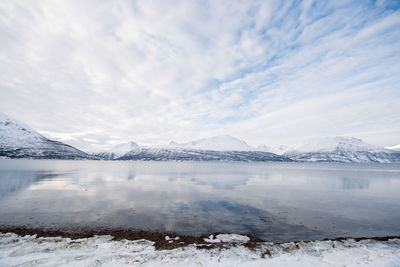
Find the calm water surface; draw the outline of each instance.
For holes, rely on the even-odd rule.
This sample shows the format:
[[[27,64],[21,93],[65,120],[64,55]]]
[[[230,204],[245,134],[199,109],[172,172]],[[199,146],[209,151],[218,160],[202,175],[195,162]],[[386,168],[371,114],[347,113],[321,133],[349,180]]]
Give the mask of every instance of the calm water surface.
[[[341,164],[319,163],[273,163],[179,162],[99,161],[19,160],[0,159],[0,226],[16,226],[43,227],[74,230],[83,227],[101,227],[172,231],[182,234],[200,235],[205,233],[220,232],[250,233],[265,240],[278,241],[321,239],[343,236],[375,236],[400,235],[400,164]]]

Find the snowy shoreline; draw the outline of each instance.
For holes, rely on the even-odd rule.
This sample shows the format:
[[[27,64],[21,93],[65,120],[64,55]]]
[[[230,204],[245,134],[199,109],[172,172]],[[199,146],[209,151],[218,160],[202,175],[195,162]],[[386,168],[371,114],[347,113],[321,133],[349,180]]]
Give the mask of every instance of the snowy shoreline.
[[[20,235],[10,233],[0,233],[0,266],[29,265],[41,265],[48,266],[61,265],[90,266],[94,265],[117,266],[128,264],[147,266],[252,266],[353,266],[400,266],[400,238],[389,238],[385,241],[370,239],[357,240],[353,239],[282,243],[258,242],[249,247],[245,244],[251,240],[246,235],[228,234],[211,235],[203,240],[202,244],[190,244],[171,249],[157,249],[154,241],[144,239],[132,240],[123,239],[114,241],[112,235],[103,235],[85,238],[72,239],[68,237],[39,237],[35,235]],[[166,243],[178,243],[182,241],[179,236],[174,237],[164,236]]]
[[[154,245],[157,250],[166,249],[172,249],[189,245],[194,244],[198,246],[205,246],[205,248],[214,247],[224,247],[226,242],[209,241],[210,237],[228,233],[221,232],[207,233],[200,235],[188,235],[172,232],[168,232],[153,230],[136,229],[128,228],[96,227],[77,227],[59,228],[43,227],[13,226],[9,226],[0,226],[0,233],[14,233],[20,236],[24,236],[51,237],[59,237],[75,239],[90,238],[96,236],[112,236],[114,241],[127,240],[138,240],[142,239],[154,242]],[[280,244],[293,242],[296,243],[301,242],[305,243],[319,241],[339,241],[351,239],[357,242],[364,240],[387,241],[391,239],[400,239],[400,235],[372,236],[333,236],[320,239],[308,239],[278,240],[264,240],[251,234],[237,233],[241,236],[247,238],[246,242],[241,243],[246,247],[253,248],[262,243],[271,243]],[[179,238],[179,242],[174,242],[174,238]]]

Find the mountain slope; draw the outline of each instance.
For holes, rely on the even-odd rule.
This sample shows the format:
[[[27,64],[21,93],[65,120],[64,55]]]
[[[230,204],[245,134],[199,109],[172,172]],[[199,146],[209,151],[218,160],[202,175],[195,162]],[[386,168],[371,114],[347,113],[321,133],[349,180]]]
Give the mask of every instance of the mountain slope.
[[[258,146],[257,147],[257,151],[260,151],[273,153],[278,155],[282,155],[283,154],[287,151],[288,147],[284,145],[276,146],[278,147],[272,146],[268,146],[263,144]]]
[[[0,156],[14,158],[29,158],[52,159],[97,159],[97,158],[64,143],[48,139],[26,126],[14,120],[2,113],[0,113]]]
[[[118,158],[122,156],[130,151],[140,147],[134,142],[132,141],[128,143],[124,143],[116,145],[109,150],[104,152],[97,153],[93,154],[103,159],[110,160]]]
[[[138,148],[131,151],[118,159],[121,160],[144,160],[167,161],[238,161],[291,161],[289,158],[271,153],[267,152],[253,151],[223,151],[192,149],[170,148]]]
[[[400,151],[400,144],[392,146],[388,147],[384,147],[387,149],[395,151]]]
[[[376,162],[400,162],[400,151],[374,146],[366,143],[359,139],[351,137],[341,137],[325,138],[302,144],[288,147],[282,146],[275,148],[260,146],[256,149],[242,140],[227,135],[201,139],[181,144],[171,142],[168,146],[160,148],[140,147],[134,142],[118,145],[108,151],[94,155],[90,155],[64,143],[48,139],[27,126],[12,119],[0,112],[0,157],[20,158],[55,159],[99,159],[144,160],[205,161],[301,161],[324,162],[353,162],[357,163]]]
[[[400,153],[376,146],[368,144],[361,140],[353,137],[333,137],[331,138],[325,138],[302,144],[291,147],[289,151],[286,151],[283,155],[288,157],[296,161],[330,162],[351,162],[355,163],[378,162],[384,163],[395,162],[400,162]]]
[[[292,161],[284,156],[280,156],[272,153],[260,151],[255,151],[256,149],[250,146],[244,141],[228,135],[224,135],[222,136],[216,136],[209,138],[201,139],[186,143],[180,144],[172,142],[166,147],[139,147],[135,148],[128,153],[117,159],[120,160],[139,160],[174,161]]]
[[[220,136],[216,136],[208,138],[200,139],[191,142],[180,144],[173,142],[170,143],[168,147],[171,148],[180,148],[187,149],[202,150],[225,151],[253,151],[257,149],[249,145],[244,141],[240,139],[227,135],[222,135]]]

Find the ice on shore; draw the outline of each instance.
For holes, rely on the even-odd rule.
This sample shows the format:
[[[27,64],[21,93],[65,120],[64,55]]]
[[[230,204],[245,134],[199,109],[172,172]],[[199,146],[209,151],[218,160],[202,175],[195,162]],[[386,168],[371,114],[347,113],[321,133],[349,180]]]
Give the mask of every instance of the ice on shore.
[[[244,243],[249,241],[251,239],[248,237],[243,235],[233,234],[218,234],[214,239],[214,235],[210,235],[208,238],[204,238],[204,241],[208,243],[218,243],[222,242],[237,243]]]
[[[129,265],[152,266],[283,266],[400,266],[400,239],[393,239],[386,241],[365,240],[357,242],[351,239],[340,241],[293,242],[284,244],[262,243],[254,249],[249,249],[240,244],[247,241],[246,236],[234,235],[218,235],[209,239],[214,240],[218,239],[224,242],[235,242],[232,246],[207,249],[201,249],[192,244],[187,246],[170,250],[156,250],[152,241],[140,240],[131,241],[127,240],[113,241],[111,236],[98,236],[91,238],[85,238],[73,240],[69,238],[53,237],[19,236],[12,233],[0,234],[0,266],[34,266],[38,265],[45,266],[92,266],[96,265],[113,266]]]

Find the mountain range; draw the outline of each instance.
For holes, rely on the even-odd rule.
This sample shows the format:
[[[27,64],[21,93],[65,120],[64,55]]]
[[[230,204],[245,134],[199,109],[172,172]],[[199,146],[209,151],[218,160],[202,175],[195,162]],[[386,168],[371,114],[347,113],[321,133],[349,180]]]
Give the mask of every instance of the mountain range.
[[[58,159],[85,159],[120,160],[193,161],[276,161],[347,162],[357,163],[372,162],[392,163],[400,162],[400,151],[393,149],[380,147],[368,144],[359,139],[352,137],[336,137],[324,138],[305,143],[289,146],[272,147],[265,145],[261,145],[256,148],[249,145],[244,141],[228,135],[217,136],[201,139],[186,143],[171,142],[167,145],[158,147],[142,147],[133,142],[119,144],[106,151],[98,153],[87,153],[64,143],[48,139],[22,123],[16,121],[0,112],[0,157],[15,158]]]
[[[399,157],[400,153],[395,151],[368,144],[361,140],[353,137],[335,137],[331,138],[325,138],[306,143],[288,148],[283,155],[284,155],[296,161],[341,162],[356,162],[360,163],[367,162],[378,162],[383,163],[400,162]]]

